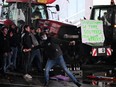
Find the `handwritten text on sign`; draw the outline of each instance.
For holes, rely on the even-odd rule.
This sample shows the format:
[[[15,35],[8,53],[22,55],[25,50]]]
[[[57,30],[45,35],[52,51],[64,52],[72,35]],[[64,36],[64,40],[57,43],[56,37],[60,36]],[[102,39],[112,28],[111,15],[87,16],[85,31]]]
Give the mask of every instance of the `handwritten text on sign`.
[[[103,43],[104,42],[104,38],[103,27],[103,22],[102,21],[94,20],[82,20],[81,23],[81,28],[82,42],[85,43]]]

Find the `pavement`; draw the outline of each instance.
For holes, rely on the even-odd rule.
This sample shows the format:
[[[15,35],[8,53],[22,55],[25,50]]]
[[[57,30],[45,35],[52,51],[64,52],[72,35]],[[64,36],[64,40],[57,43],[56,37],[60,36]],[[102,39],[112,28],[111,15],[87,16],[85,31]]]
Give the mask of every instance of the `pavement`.
[[[42,76],[33,75],[33,76],[32,80],[28,80],[28,81],[23,78],[23,74],[19,73],[9,72],[7,72],[7,76],[4,77],[0,77],[0,87],[44,87],[43,84],[44,77]],[[46,87],[77,87],[72,81],[68,81],[58,80],[50,80],[49,83],[50,84]],[[85,84],[81,82],[82,80],[79,81],[83,84],[82,85],[81,87],[99,87],[97,86],[93,86],[90,84]]]
[[[33,76],[32,80],[26,80],[23,78],[23,74],[18,72],[9,72],[5,73],[8,75],[4,76],[0,75],[0,87],[44,87],[43,85],[44,81],[44,77],[43,72],[41,74],[40,72],[38,76],[36,72],[35,74],[35,70],[33,74],[32,72],[32,78]],[[105,83],[100,81],[96,81],[84,78],[79,78],[79,80],[82,84],[82,86],[80,87],[116,87],[116,82],[109,85],[109,81]],[[59,80],[50,80],[49,85],[46,87],[77,87],[71,80],[67,81]],[[97,66],[87,66],[85,67],[84,65],[83,72],[83,77],[87,76],[88,74],[88,70],[89,72],[90,68],[95,69],[95,68],[100,69],[102,69],[101,66],[96,65],[98,66],[96,67]],[[109,71],[109,67],[111,69],[110,65],[108,68]],[[91,73],[93,72],[95,71],[91,71]],[[102,66],[105,67],[106,69],[106,66]],[[85,72],[86,70],[87,72],[87,73]],[[100,67],[101,68],[97,68],[99,67]],[[104,70],[106,70],[105,68]]]

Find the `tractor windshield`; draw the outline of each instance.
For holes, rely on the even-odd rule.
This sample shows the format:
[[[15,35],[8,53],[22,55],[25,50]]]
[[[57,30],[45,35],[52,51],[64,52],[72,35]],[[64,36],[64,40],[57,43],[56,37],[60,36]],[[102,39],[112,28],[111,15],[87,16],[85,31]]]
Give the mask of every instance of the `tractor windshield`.
[[[111,44],[113,42],[111,41],[116,41],[116,5],[102,5],[100,6],[94,6],[92,10],[91,19],[94,20],[102,20],[103,22],[104,31],[105,37],[105,43]]]
[[[4,4],[2,8],[1,17],[4,19],[10,19],[11,20],[16,24],[20,21],[26,22],[27,23],[32,22],[37,19],[47,19],[47,12],[46,11],[48,10],[45,10],[46,8],[44,4],[40,4],[30,3],[32,4],[28,3],[20,3],[16,2],[18,3],[9,3],[6,5],[4,7]]]
[[[91,14],[91,19],[96,20],[102,20],[104,25],[111,26],[112,24],[116,24],[116,7],[114,6],[108,6],[110,7],[106,6],[100,6],[102,7],[97,7],[93,8],[92,15]]]

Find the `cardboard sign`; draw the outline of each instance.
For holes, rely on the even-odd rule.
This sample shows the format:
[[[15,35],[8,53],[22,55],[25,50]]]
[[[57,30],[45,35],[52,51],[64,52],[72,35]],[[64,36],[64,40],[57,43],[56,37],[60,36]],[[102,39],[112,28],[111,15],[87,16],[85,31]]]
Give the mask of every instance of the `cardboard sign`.
[[[102,45],[105,39],[103,31],[103,22],[98,20],[81,20],[81,31],[82,43],[90,44],[94,44],[94,46],[96,42],[96,44],[101,43],[102,43]]]

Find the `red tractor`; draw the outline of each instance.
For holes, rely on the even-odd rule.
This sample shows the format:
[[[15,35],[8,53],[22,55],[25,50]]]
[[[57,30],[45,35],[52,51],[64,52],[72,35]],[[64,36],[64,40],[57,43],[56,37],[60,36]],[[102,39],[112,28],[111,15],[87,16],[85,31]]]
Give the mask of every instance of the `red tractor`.
[[[6,3],[3,2],[1,17],[3,19],[0,19],[0,24],[4,24],[8,26],[13,23],[14,23],[19,27],[23,25],[24,24],[28,24],[34,27],[35,29],[39,27],[42,29],[47,28],[49,28],[51,32],[57,36],[62,39],[71,40],[75,40],[77,41],[77,45],[72,50],[72,47],[71,48],[69,52],[72,52],[71,54],[72,55],[73,55],[74,60],[77,56],[78,52],[78,48],[80,48],[79,53],[86,57],[89,55],[89,57],[91,56],[90,52],[92,47],[91,47],[81,44],[82,43],[81,38],[81,26],[79,27],[73,25],[67,24],[60,22],[52,20],[49,20],[48,12],[47,8],[55,7],[56,9],[56,11],[58,11],[60,10],[58,5],[54,6],[47,6],[46,3],[40,2],[39,2],[36,0],[6,0]],[[105,6],[94,6],[91,13],[91,20],[102,20],[103,17],[102,17],[104,13],[109,12],[107,15],[107,22],[106,19],[104,20],[103,21],[105,40],[105,46],[101,46],[100,48],[103,48],[103,53],[104,55],[105,53],[107,57],[107,55],[106,51],[108,50],[104,48],[107,44],[109,48],[109,44],[113,49],[113,55],[115,51],[115,47],[113,43],[115,43],[115,23],[115,5],[109,5]],[[52,0],[50,1],[54,1],[56,0]],[[71,53],[67,53],[65,54],[69,54]],[[74,50],[73,53],[72,51],[73,50]],[[102,54],[98,54],[101,55],[103,55]],[[71,57],[69,56],[71,58],[73,57],[71,56]],[[81,50],[83,51],[80,51]]]
[[[6,0],[6,4],[4,1],[3,3],[1,17],[2,19],[0,20],[3,24],[8,25],[13,24],[11,23],[15,23],[17,26],[21,26],[23,24],[28,24],[34,27],[34,28],[38,28],[39,27],[43,29],[45,27],[49,28],[51,32],[55,33],[53,34],[58,34],[58,30],[59,31],[61,26],[65,26],[66,25],[71,26],[73,25],[71,25],[65,24],[61,22],[50,20],[49,19],[48,12],[47,8],[55,7],[57,12],[58,11],[61,9],[59,9],[59,5],[53,6],[47,6],[47,3],[51,3],[55,1],[56,0],[44,0],[46,1],[50,1],[45,3],[40,0],[39,1],[35,0]],[[72,26],[74,27],[76,27],[76,26]],[[7,19],[7,23],[6,21]]]
[[[6,20],[10,22],[9,23],[4,21],[1,23],[9,26],[10,24],[14,23],[19,27],[20,27],[25,24],[28,24],[32,26],[36,29],[39,27],[42,29],[47,28],[49,28],[53,35],[57,36],[62,39],[72,40],[72,38],[75,39],[79,39],[79,32],[76,26],[75,26],[52,20],[49,20],[48,12],[47,8],[55,7],[57,12],[58,11],[61,9],[59,9],[59,5],[53,6],[47,6],[46,3],[37,2],[36,0],[6,0],[6,3],[3,3],[2,9],[1,18]],[[72,50],[71,52],[72,56],[74,54]],[[69,57],[70,60],[73,57]],[[52,2],[56,0],[51,0]],[[64,45],[63,48],[64,50]],[[38,0],[40,1],[42,0]],[[66,54],[67,56],[67,53]]]

